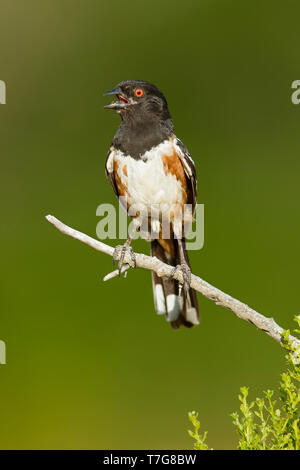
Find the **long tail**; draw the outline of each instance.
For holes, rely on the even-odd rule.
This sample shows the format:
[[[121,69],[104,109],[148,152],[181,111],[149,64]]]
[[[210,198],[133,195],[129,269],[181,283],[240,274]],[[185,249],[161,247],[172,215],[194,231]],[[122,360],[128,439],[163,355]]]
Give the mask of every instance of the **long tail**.
[[[154,301],[156,312],[160,315],[165,314],[167,321],[171,323],[172,328],[176,329],[183,325],[189,328],[198,325],[200,316],[196,291],[190,288],[186,293],[183,288],[179,295],[179,281],[171,279],[165,279],[158,277],[156,273],[152,272]],[[170,265],[175,266],[180,264],[180,260],[178,247],[178,243],[176,239],[169,239],[166,245],[166,239],[163,247],[158,240],[151,241],[151,255],[156,257],[163,262]],[[188,255],[184,240],[182,240],[186,262],[190,266]]]

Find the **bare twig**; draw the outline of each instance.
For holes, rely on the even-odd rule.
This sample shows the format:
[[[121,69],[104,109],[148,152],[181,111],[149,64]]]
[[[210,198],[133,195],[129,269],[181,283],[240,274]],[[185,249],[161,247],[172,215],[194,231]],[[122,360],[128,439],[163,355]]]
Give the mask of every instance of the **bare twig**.
[[[119,276],[119,269],[118,269],[106,275],[103,279],[103,281],[106,281],[118,276]],[[124,264],[121,269],[121,273],[122,275],[124,272],[124,276],[126,276],[126,274],[130,267],[128,264]]]
[[[238,317],[251,323],[280,343],[283,330],[272,318],[265,317],[245,304],[216,288],[197,276],[192,274],[191,279],[191,287],[220,306],[222,306],[230,310]],[[98,251],[102,252],[113,257],[114,248],[95,239],[66,225],[51,215],[47,215],[46,219],[61,232],[86,244]],[[172,266],[165,264],[156,258],[139,253],[135,253],[137,267],[142,268],[156,272],[159,277],[173,277],[182,283],[183,279],[179,269],[174,273]],[[108,280],[118,275],[118,269],[105,276],[104,280]],[[290,339],[295,347],[300,346],[300,340],[290,335]],[[130,263],[130,256],[126,253],[124,261]],[[129,268],[129,264],[123,267],[122,272],[126,273]]]

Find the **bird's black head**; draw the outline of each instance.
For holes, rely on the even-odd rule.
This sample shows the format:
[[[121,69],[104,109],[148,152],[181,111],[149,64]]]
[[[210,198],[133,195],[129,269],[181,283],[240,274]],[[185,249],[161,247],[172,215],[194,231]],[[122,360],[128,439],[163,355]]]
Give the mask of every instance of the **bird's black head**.
[[[128,80],[120,83],[112,90],[105,93],[106,96],[112,94],[117,96],[118,101],[115,101],[103,107],[107,109],[113,109],[120,114],[123,120],[138,121],[142,121],[145,123],[151,121],[161,121],[170,120],[171,118],[168,108],[167,102],[162,92],[154,85],[142,80]]]
[[[129,80],[121,82],[116,88],[104,94],[112,94],[117,96],[118,100],[104,107],[107,109],[113,109],[121,115],[122,122],[114,137],[112,144],[116,149],[120,149],[125,155],[129,155],[133,158],[138,158],[148,150],[164,141],[172,136],[174,132],[172,120],[168,108],[167,102],[161,91],[155,86],[145,81],[139,80]]]

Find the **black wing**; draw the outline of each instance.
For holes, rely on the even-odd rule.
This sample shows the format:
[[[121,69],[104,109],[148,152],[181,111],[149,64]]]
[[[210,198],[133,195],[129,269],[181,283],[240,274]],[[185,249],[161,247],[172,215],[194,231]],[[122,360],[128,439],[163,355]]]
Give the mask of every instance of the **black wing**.
[[[184,144],[175,136],[174,142],[174,146],[177,153],[183,165],[184,171],[187,178],[188,185],[189,189],[188,200],[188,204],[192,204],[193,212],[196,206],[197,200],[197,185],[196,170],[194,162],[192,158]]]
[[[116,183],[114,175],[113,161],[114,155],[115,150],[113,146],[111,146],[108,152],[106,157],[105,168],[105,172],[106,176],[109,180],[112,187],[117,197],[119,198],[119,192]]]

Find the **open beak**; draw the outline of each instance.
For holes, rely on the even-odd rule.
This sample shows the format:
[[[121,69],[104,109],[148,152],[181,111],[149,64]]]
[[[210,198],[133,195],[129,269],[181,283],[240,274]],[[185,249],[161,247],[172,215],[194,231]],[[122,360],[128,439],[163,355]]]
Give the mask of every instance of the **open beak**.
[[[123,95],[121,89],[118,87],[104,93],[104,96],[109,95],[116,95],[119,101],[115,101],[109,104],[104,106],[105,109],[110,109],[121,110],[125,108],[128,103],[129,105],[129,100]]]

